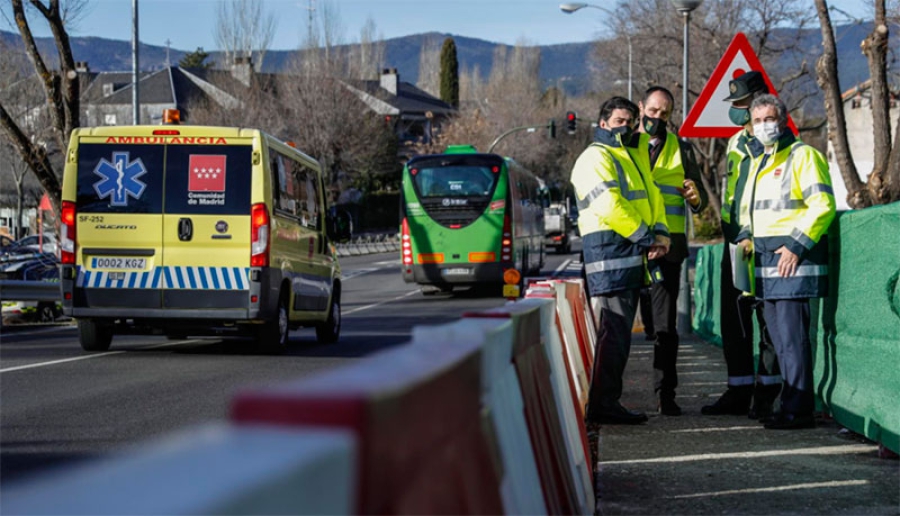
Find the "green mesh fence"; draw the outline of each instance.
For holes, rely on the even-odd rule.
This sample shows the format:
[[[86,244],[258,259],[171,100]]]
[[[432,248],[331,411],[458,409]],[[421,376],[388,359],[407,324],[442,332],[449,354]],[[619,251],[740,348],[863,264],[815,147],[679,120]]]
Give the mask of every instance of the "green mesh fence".
[[[900,452],[900,404],[896,401],[900,392],[900,257],[900,202],[889,205],[843,213],[838,216],[829,231],[832,281],[829,298],[811,300],[812,318],[815,323],[811,329],[816,390],[819,406],[828,410],[840,424],[883,445],[894,452]],[[693,329],[700,337],[721,346],[718,284],[723,244],[703,247],[698,254],[695,280]]]

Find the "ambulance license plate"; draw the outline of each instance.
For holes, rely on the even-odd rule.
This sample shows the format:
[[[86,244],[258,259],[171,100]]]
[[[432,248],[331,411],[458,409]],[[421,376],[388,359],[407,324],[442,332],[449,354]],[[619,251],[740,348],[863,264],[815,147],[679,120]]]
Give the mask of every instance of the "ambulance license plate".
[[[132,270],[146,270],[146,258],[120,257],[93,257],[91,261],[91,268],[94,269]]]

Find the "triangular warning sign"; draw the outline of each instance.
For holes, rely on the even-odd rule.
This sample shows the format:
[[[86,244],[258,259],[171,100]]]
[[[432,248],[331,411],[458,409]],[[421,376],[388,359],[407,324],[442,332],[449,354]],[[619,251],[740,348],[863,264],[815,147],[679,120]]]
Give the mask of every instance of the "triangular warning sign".
[[[777,93],[744,33],[739,32],[735,35],[688,114],[678,134],[683,138],[696,137],[729,138],[741,129],[733,124],[727,116],[731,103],[724,100],[729,94],[729,81],[749,71],[759,71],[772,94]],[[789,116],[787,124],[796,135],[798,131],[793,121]]]

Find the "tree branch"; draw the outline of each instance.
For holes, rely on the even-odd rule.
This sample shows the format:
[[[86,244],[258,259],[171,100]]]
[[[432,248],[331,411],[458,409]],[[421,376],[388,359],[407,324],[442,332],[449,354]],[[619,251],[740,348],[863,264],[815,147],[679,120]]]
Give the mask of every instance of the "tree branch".
[[[36,176],[53,203],[56,213],[60,213],[61,186],[57,177],[54,172],[46,151],[40,146],[33,144],[10,116],[4,106],[0,102],[0,125],[9,136],[8,140],[19,154],[22,160],[34,171]]]
[[[854,208],[863,208],[871,205],[871,199],[860,178],[852,158],[847,135],[845,118],[837,68],[836,44],[827,4],[825,0],[815,0],[816,7],[821,27],[823,46],[823,53],[816,63],[817,81],[824,94],[826,113],[829,123],[829,138],[834,149],[835,157],[848,193],[848,205]]]

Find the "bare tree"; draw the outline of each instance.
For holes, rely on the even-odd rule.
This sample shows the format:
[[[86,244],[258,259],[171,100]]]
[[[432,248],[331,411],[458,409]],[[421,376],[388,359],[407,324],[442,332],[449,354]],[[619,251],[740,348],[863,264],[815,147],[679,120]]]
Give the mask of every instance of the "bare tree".
[[[226,66],[233,64],[236,57],[246,57],[251,59],[257,71],[261,70],[267,52],[275,33],[276,19],[273,13],[265,13],[263,9],[263,3],[255,0],[228,0],[219,2],[217,12],[217,22],[214,33],[214,37],[217,45],[224,53]]]
[[[438,36],[434,35],[429,35],[424,37],[420,51],[419,62],[417,86],[420,89],[436,97],[440,95],[440,58],[442,42]]]
[[[875,15],[873,31],[862,42],[861,49],[868,61],[871,89],[871,105],[873,120],[874,166],[866,184],[861,180],[852,155],[848,139],[840,81],[837,72],[837,54],[833,28],[826,0],[815,0],[823,38],[823,53],[816,66],[818,82],[826,96],[826,113],[829,125],[829,139],[833,147],[836,161],[848,192],[848,205],[854,208],[862,208],[875,204],[882,204],[900,200],[900,138],[891,146],[891,130],[889,116],[890,95],[887,78],[887,54],[889,34],[885,0],[875,0]],[[896,129],[900,133],[900,118]]]
[[[376,24],[372,18],[368,17],[360,32],[360,41],[357,47],[352,50],[358,53],[358,59],[355,59],[357,72],[356,74],[350,74],[356,76],[361,79],[377,79],[379,76],[379,71],[383,68],[385,61],[385,47],[383,35],[377,32]]]
[[[16,149],[22,159],[34,173],[51,201],[59,214],[61,191],[60,181],[49,156],[55,146],[56,151],[66,150],[71,131],[79,126],[80,108],[80,85],[74,62],[66,26],[79,11],[80,2],[67,2],[61,7],[59,0],[29,0],[30,12],[38,15],[42,21],[48,23],[54,40],[59,69],[52,69],[47,58],[40,53],[34,38],[23,0],[11,0],[10,7],[27,56],[38,78],[46,102],[42,108],[49,116],[50,138],[46,139],[28,133],[22,117],[27,114],[18,114],[15,106],[0,102],[0,123],[7,138]]]
[[[493,152],[514,158],[550,183],[566,184],[569,170],[577,155],[584,147],[589,124],[585,124],[580,138],[562,137],[552,141],[548,136],[547,123],[554,117],[560,122],[568,100],[555,88],[550,92],[543,90],[539,77],[540,57],[539,48],[521,42],[513,47],[499,47],[495,52],[490,77],[485,80],[478,69],[460,70],[460,107],[458,115],[445,124],[437,138],[429,144],[420,146],[419,151],[425,153],[440,153],[450,144],[471,144],[485,152],[497,137],[513,128],[530,126],[539,128],[532,133],[523,131],[511,134],[498,142]]]

